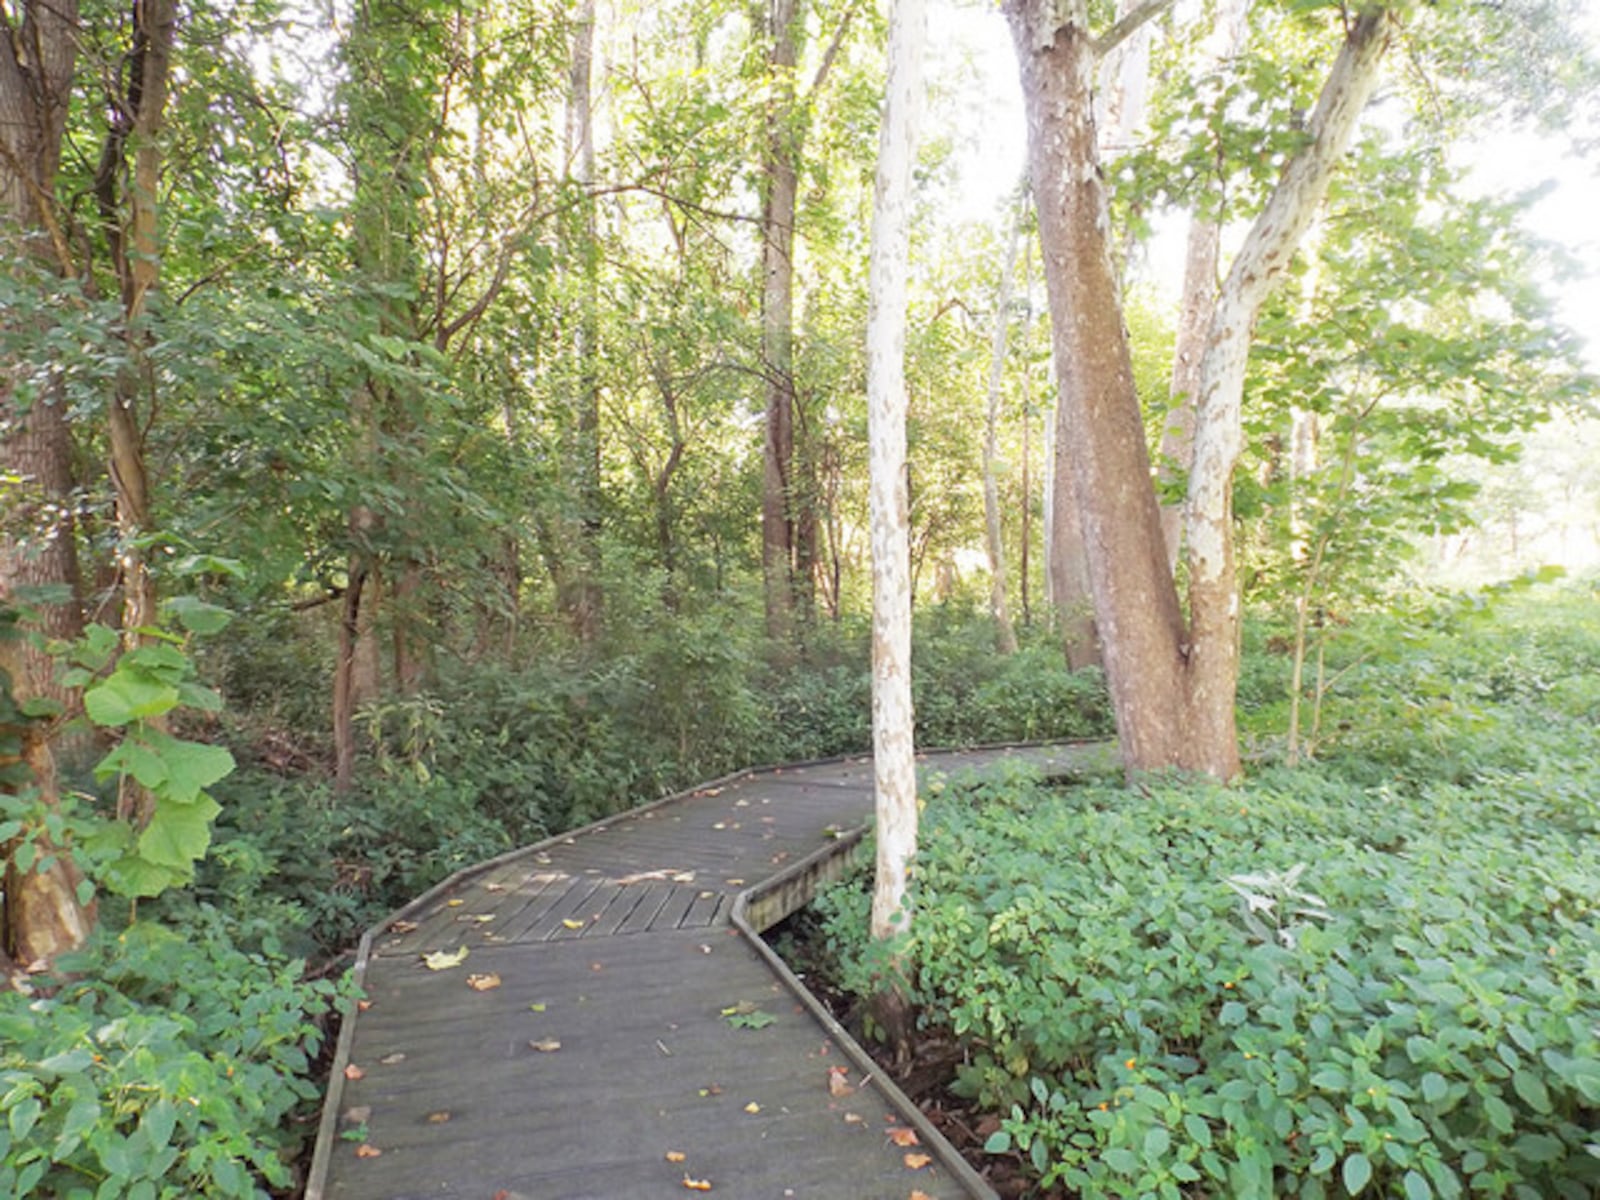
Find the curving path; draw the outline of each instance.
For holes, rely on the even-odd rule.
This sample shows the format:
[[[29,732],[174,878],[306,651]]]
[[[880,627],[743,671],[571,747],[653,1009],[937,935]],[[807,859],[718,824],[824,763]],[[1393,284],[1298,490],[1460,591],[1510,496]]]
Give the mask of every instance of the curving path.
[[[368,1000],[342,1026],[306,1199],[468,1197],[478,1200],[644,1200],[705,1192],[724,1199],[805,1197],[850,1200],[987,1197],[994,1195],[779,962],[757,934],[808,901],[818,882],[842,873],[872,811],[871,761],[860,759],[745,772],[463,871],[398,912],[362,939],[355,972]],[[924,770],[983,769],[1004,758],[1029,761],[1052,773],[1078,768],[1103,749],[1057,746],[921,755]]]

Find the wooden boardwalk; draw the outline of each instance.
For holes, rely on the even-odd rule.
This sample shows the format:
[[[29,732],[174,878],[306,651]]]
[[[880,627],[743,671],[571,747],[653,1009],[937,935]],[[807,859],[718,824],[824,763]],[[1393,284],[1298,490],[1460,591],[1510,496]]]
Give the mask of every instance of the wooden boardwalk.
[[[808,900],[818,879],[840,873],[872,809],[871,762],[854,760],[743,773],[464,871],[397,913],[362,940],[355,972],[368,1000],[342,1027],[306,1199],[468,1197],[477,1200],[642,1200],[705,1192],[725,1200],[803,1197],[857,1200],[993,1196],[979,1176],[948,1146],[755,935]],[[1047,770],[1070,770],[1095,750],[1065,746],[930,755],[923,770],[982,769],[1003,758],[1031,760]]]

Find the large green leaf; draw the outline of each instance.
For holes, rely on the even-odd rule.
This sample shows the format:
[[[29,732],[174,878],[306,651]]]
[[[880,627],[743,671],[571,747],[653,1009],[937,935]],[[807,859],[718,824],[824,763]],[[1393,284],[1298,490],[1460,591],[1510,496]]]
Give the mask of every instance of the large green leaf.
[[[138,850],[140,857],[150,863],[167,868],[187,876],[194,862],[204,856],[210,845],[213,821],[222,809],[210,796],[202,796],[194,804],[158,804],[149,823],[139,837]]]
[[[204,789],[224,778],[234,770],[235,760],[226,748],[171,737],[163,734],[155,741],[167,770],[166,797],[183,804],[192,803]]]
[[[121,666],[112,675],[86,692],[84,698],[85,710],[91,721],[102,727],[121,727],[138,720],[160,715],[169,711],[178,704],[179,694],[176,688],[138,669]]]

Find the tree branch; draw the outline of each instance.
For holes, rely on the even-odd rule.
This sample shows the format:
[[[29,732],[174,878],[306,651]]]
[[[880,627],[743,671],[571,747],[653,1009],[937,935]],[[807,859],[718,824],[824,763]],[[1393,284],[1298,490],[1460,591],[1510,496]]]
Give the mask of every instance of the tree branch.
[[[1175,0],[1144,0],[1146,1],[1122,16],[1100,37],[1093,39],[1093,48],[1096,58],[1104,58],[1149,22],[1171,8]]]

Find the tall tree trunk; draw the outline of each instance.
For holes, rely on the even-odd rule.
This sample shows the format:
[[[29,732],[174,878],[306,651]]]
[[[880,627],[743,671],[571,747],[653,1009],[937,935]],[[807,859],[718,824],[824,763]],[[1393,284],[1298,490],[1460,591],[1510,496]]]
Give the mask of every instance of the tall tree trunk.
[[[1170,406],[1160,445],[1160,479],[1169,487],[1186,478],[1191,461],[1200,369],[1217,293],[1222,225],[1219,218],[1201,208],[1191,214],[1169,392]],[[1246,32],[1247,0],[1223,0],[1199,56],[1203,69],[1214,69],[1239,51]],[[1175,501],[1162,507],[1162,529],[1169,565],[1175,570],[1181,553],[1183,502]]]
[[[1395,16],[1387,8],[1369,8],[1356,15],[1308,122],[1309,141],[1288,164],[1230,268],[1217,303],[1200,376],[1196,434],[1185,521],[1189,575],[1190,647],[1187,665],[1191,739],[1208,754],[1193,765],[1223,777],[1238,772],[1234,706],[1238,674],[1239,609],[1233,547],[1232,476],[1242,444],[1242,399],[1250,341],[1262,304],[1281,281],[1297,245],[1311,225],[1334,170],[1353,137],[1361,113],[1379,80],[1382,59],[1396,28]],[[1223,752],[1224,742],[1232,745],[1231,755]]]
[[[925,0],[895,0],[890,17],[888,76],[876,180],[869,271],[869,307],[867,337],[867,382],[869,413],[870,517],[873,557],[873,651],[872,682],[876,831],[876,871],[870,923],[874,939],[891,939],[909,929],[908,870],[917,842],[917,808],[911,682],[911,616],[908,491],[906,481],[906,424],[908,403],[904,373],[912,166],[915,158],[916,112],[921,103]],[[911,1025],[908,1002],[896,979],[886,979],[875,1005],[880,1022],[902,1058],[908,1048]]]
[[[991,574],[990,611],[996,626],[997,650],[1004,655],[1016,654],[1018,646],[1009,610],[1004,545],[996,472],[998,456],[998,430],[1009,324],[1012,277],[1020,239],[1020,231],[1026,198],[1020,196],[1011,221],[1002,260],[991,349],[991,364],[988,382],[982,462],[987,550]]]
[[[76,0],[12,5],[10,36],[0,40],[0,247],[5,265],[25,288],[32,277],[73,274],[73,262],[55,210],[55,187],[76,62],[78,14]],[[25,405],[18,393],[24,369],[21,363],[0,359],[0,472],[15,480],[0,516],[0,606],[24,603],[38,616],[38,633],[69,641],[82,634],[81,584],[73,516],[72,440],[59,390],[51,381]],[[0,913],[0,949],[27,968],[81,944],[94,922],[93,908],[78,902],[79,876],[69,856],[40,829],[33,840],[41,856],[25,871],[17,859],[18,841],[4,845],[4,906]],[[31,790],[48,811],[60,802],[49,722],[19,718],[4,731],[15,738],[17,761],[6,786]],[[22,636],[0,638],[0,683],[19,705],[44,698],[69,707],[73,698],[54,682],[54,662]],[[25,315],[0,309],[0,322],[10,333]],[[41,587],[65,593],[52,598],[28,595]]]
[[[795,514],[799,490],[795,472],[795,388],[793,370],[793,261],[798,182],[799,139],[795,75],[798,58],[798,0],[768,0],[768,66],[771,94],[767,109],[761,221],[763,239],[762,364],[766,390],[762,507],[762,554],[767,635],[780,648],[792,645],[796,605]]]

